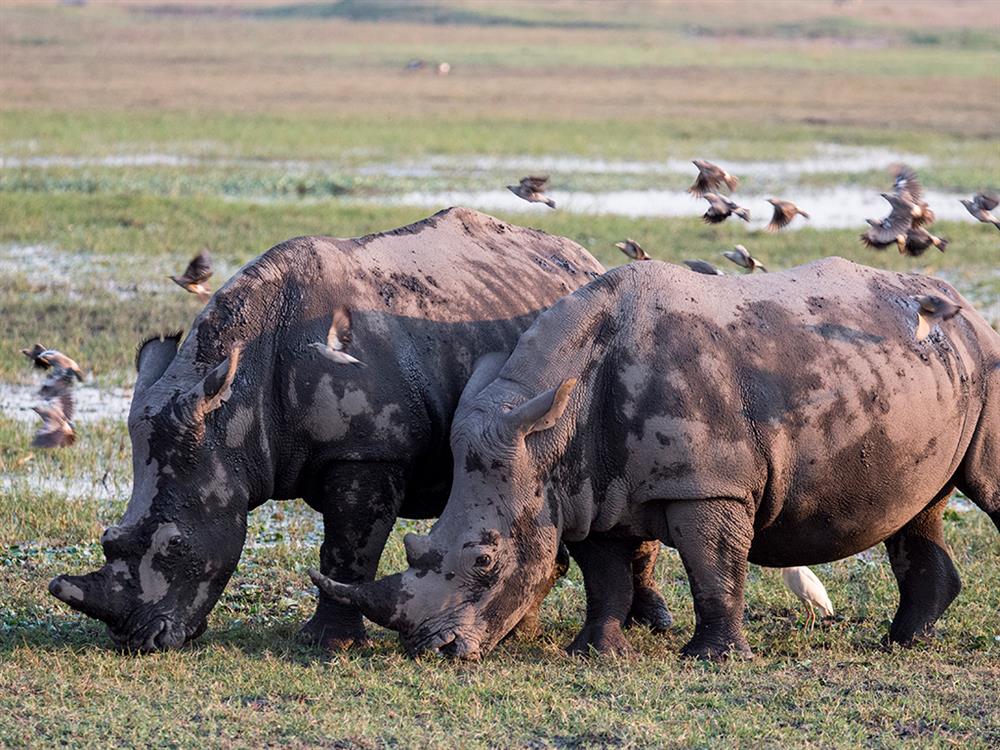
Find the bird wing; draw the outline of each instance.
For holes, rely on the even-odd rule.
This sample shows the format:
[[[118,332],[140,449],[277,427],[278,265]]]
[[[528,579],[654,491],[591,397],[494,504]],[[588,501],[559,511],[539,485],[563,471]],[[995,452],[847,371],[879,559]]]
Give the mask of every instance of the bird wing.
[[[776,201],[774,204],[774,209],[771,221],[766,228],[769,231],[775,231],[788,225],[795,215],[795,206],[784,201]]]
[[[57,396],[59,406],[63,419],[68,422],[72,421],[75,411],[75,406],[71,392],[67,390]]]
[[[327,338],[327,345],[335,351],[343,351],[351,342],[352,337],[351,330],[351,319],[350,312],[345,308],[339,308],[333,312],[330,329]]]
[[[549,180],[549,176],[528,176],[520,179],[520,185],[525,188],[534,192],[539,192],[544,190]]]
[[[703,172],[700,171],[694,182],[688,189],[688,192],[696,196],[701,197],[717,187],[718,182],[713,180]]]
[[[181,278],[190,283],[196,284],[206,281],[211,277],[213,273],[211,256],[207,251],[203,250],[193,257]]]
[[[912,215],[908,204],[902,200],[889,200],[892,207],[891,213],[869,229],[864,235],[870,239],[872,246],[886,246],[896,241],[896,235],[905,234],[910,228],[912,224]]]
[[[1000,197],[993,195],[989,195],[982,193],[978,193],[973,199],[973,203],[982,210],[991,211],[1000,204]]]
[[[698,260],[685,260],[684,262],[692,271],[703,274],[712,275],[720,275],[720,273],[716,267],[706,261]]]
[[[910,167],[906,165],[901,165],[896,171],[893,187],[893,191],[898,195],[914,203],[920,203],[923,196],[923,189],[918,179],[916,172]]]

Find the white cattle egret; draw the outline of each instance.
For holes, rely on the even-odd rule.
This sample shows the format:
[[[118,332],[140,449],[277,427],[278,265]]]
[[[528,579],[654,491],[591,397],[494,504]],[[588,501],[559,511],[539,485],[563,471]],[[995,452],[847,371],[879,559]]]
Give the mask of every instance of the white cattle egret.
[[[814,606],[819,608],[825,616],[830,617],[834,615],[834,609],[824,586],[817,576],[808,567],[802,566],[781,568],[781,575],[784,585],[806,605],[808,611],[807,620],[807,626],[811,628],[815,620]]]

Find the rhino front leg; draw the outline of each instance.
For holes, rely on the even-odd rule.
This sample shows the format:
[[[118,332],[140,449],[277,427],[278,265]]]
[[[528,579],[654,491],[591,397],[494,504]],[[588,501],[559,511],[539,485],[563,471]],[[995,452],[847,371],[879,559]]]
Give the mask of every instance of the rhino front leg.
[[[320,552],[320,569],[323,574],[343,583],[360,583],[374,580],[379,560],[402,503],[404,481],[402,468],[384,463],[335,465],[319,485],[321,497],[306,498],[311,506],[322,508],[324,523],[324,540]],[[316,614],[300,628],[300,637],[307,642],[332,650],[344,649],[367,641],[361,613],[355,607],[337,603],[320,590]]]
[[[579,542],[567,543],[570,553],[581,569],[584,579],[586,595],[586,615],[584,624],[579,633],[567,647],[569,654],[588,655],[592,650],[602,653],[625,653],[630,649],[621,629],[633,604],[632,561],[635,550],[635,542],[611,538],[589,538]]]
[[[633,599],[630,611],[625,622],[625,628],[635,624],[647,626],[655,633],[665,633],[672,625],[672,617],[655,581],[655,565],[661,545],[659,539],[640,543],[634,551],[631,564],[633,585]]]
[[[909,646],[915,638],[930,634],[934,624],[961,590],[961,582],[943,537],[942,516],[952,490],[950,486],[929,506],[885,542],[891,566],[900,590],[900,603],[890,628],[889,641]]]
[[[683,656],[711,659],[724,657],[732,651],[748,658],[753,655],[742,631],[747,559],[753,536],[752,517],[744,502],[736,500],[716,499],[710,500],[670,502],[665,511],[669,537],[663,541],[678,550],[689,578],[694,602],[696,625],[694,636],[681,650]]]

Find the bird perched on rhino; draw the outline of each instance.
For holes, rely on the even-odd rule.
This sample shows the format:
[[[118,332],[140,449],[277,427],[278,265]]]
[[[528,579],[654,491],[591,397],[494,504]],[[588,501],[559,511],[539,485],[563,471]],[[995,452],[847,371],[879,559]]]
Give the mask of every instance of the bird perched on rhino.
[[[615,247],[617,248],[629,258],[635,261],[639,261],[650,260],[650,257],[637,242],[629,238],[624,241],[615,243]]]
[[[1000,196],[994,195],[988,195],[984,193],[978,193],[970,200],[964,199],[960,199],[961,203],[965,206],[969,213],[979,221],[985,223],[991,223],[1000,230],[1000,220],[991,213],[1000,203]]]
[[[549,180],[549,176],[528,176],[521,179],[518,185],[506,185],[507,189],[517,196],[528,202],[539,203],[544,203],[553,209],[557,206],[554,200],[544,195],[544,191]]]
[[[703,222],[713,224],[722,222],[731,215],[735,215],[747,222],[750,220],[750,213],[749,209],[742,207],[725,197],[714,193],[709,192],[701,196],[709,202],[709,208],[703,216]]]
[[[43,423],[32,440],[32,447],[49,448],[68,447],[75,442],[76,436],[72,419],[74,411],[74,406],[71,393],[67,390],[43,404],[32,408],[41,418]]]
[[[768,201],[774,208],[772,219],[766,227],[766,230],[770,232],[777,232],[782,228],[790,224],[796,215],[802,215],[806,220],[810,218],[809,214],[802,210],[790,201],[773,198],[769,198]]]
[[[206,283],[213,274],[212,260],[208,250],[203,250],[192,258],[183,274],[179,276],[169,276],[173,281],[190,293],[195,294],[203,304],[208,302],[212,293]]]
[[[939,322],[949,320],[961,312],[962,307],[949,299],[935,295],[917,295],[912,298],[920,305],[917,312],[918,320],[916,332],[916,339],[921,342],[930,334],[931,328]]]
[[[807,611],[806,625],[811,629],[815,621],[816,616],[814,607],[818,607],[826,618],[834,616],[834,609],[824,586],[820,580],[808,567],[802,566],[781,568],[782,581],[787,588],[806,605]]]
[[[721,276],[725,275],[723,272],[709,262],[698,259],[692,260],[683,260],[684,264],[688,266],[694,272],[706,275],[717,275]]]
[[[759,268],[763,272],[767,272],[766,268],[761,262],[754,258],[743,245],[737,243],[732,250],[723,252],[722,255],[737,265],[747,270],[751,273]]]
[[[315,349],[326,358],[338,364],[346,364],[363,366],[362,362],[349,354],[345,350],[352,340],[350,313],[345,309],[341,308],[333,312],[331,324],[327,334],[326,342],[313,342],[308,345]]]
[[[717,190],[723,183],[727,186],[730,192],[734,191],[739,183],[739,179],[713,163],[703,160],[697,159],[692,162],[700,171],[694,183],[688,188],[688,192],[697,197],[703,197],[707,193]]]

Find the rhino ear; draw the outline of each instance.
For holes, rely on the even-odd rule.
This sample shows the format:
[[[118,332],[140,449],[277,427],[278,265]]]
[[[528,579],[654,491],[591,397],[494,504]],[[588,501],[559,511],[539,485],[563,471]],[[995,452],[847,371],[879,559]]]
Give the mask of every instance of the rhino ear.
[[[140,392],[156,382],[163,374],[175,357],[183,332],[179,331],[175,333],[153,336],[141,343],[137,349],[135,362],[138,375],[134,391]]]
[[[220,407],[229,397],[232,384],[236,374],[241,354],[241,346],[237,345],[231,350],[230,354],[205,377],[192,391],[194,399],[196,416],[201,418]]]
[[[572,392],[577,382],[577,378],[571,378],[563,381],[560,385],[541,394],[514,409],[505,416],[506,421],[524,436],[549,429],[556,424],[566,409]]]

